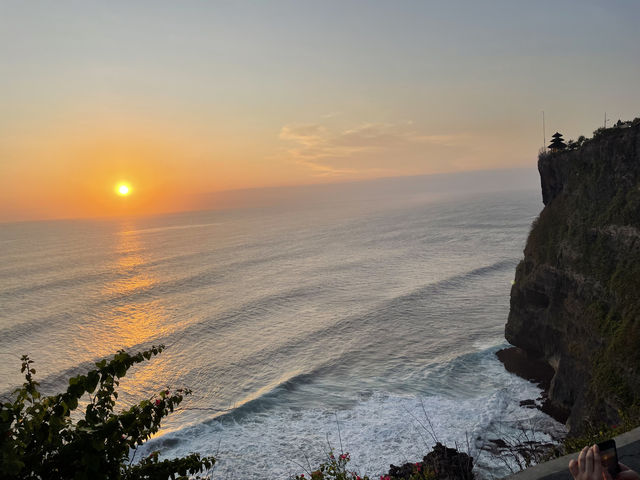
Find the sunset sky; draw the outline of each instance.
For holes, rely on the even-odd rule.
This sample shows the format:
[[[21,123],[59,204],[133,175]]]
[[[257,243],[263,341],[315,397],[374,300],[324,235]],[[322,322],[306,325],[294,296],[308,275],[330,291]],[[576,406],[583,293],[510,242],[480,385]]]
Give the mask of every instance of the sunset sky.
[[[514,167],[531,167],[542,144],[542,110],[545,114],[547,138],[558,129],[568,138],[590,134],[603,123],[605,111],[611,121],[640,117],[640,1],[615,1],[316,1],[289,1],[174,1],[170,2],[80,1],[46,2],[2,1],[0,14],[0,221],[101,216],[217,208],[200,200],[207,194],[225,190],[349,181],[374,178]],[[131,194],[119,197],[114,189],[122,181],[131,186]]]

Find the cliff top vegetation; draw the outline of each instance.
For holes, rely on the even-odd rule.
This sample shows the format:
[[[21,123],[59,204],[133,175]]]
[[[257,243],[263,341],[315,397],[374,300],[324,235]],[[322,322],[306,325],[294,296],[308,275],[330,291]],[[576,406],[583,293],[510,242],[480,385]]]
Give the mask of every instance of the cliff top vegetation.
[[[571,151],[579,149],[583,146],[596,139],[603,137],[603,136],[614,135],[621,130],[635,126],[640,125],[640,117],[636,117],[635,119],[627,121],[618,120],[612,127],[600,127],[593,132],[593,137],[589,138],[581,135],[575,140],[571,139],[566,142],[566,150],[558,150],[556,151],[545,148],[539,152],[539,158],[552,156],[560,154],[565,151]]]

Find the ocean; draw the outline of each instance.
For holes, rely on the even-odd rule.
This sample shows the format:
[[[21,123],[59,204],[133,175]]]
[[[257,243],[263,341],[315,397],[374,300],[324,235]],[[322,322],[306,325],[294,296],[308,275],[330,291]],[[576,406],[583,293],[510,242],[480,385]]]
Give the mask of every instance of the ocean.
[[[528,424],[542,440],[563,427],[538,410],[520,407],[521,400],[538,398],[540,388],[505,371],[494,353],[506,345],[503,334],[509,306],[509,292],[531,222],[542,208],[539,189],[504,183],[488,192],[468,182],[457,183],[448,190],[431,178],[381,181],[302,189],[259,207],[104,220],[69,220],[0,224],[0,393],[21,383],[19,355],[30,354],[45,392],[64,388],[66,379],[122,348],[134,352],[162,342],[168,348],[160,355],[133,370],[121,381],[122,406],[147,398],[162,388],[190,387],[194,392],[165,423],[162,431],[135,454],[139,457],[157,449],[165,458],[195,452],[217,457],[213,478],[287,478],[319,464],[330,448],[351,453],[350,468],[373,477],[387,471],[390,463],[421,460],[436,440],[472,453],[481,479],[508,475],[507,466],[478,447],[491,438],[506,438]]]

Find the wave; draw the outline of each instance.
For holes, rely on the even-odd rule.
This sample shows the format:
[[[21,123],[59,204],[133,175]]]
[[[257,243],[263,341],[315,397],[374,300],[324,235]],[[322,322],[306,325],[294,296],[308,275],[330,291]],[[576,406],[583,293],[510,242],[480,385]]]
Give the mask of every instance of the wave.
[[[346,350],[328,350],[325,355],[327,363],[308,365],[314,369],[290,380],[290,386],[320,374],[327,368],[339,365],[354,365],[366,363],[369,358],[367,352],[382,349],[395,350],[386,333],[391,324],[399,337],[410,337],[435,328],[442,329],[442,320],[440,312],[432,308],[432,301],[450,295],[453,291],[466,289],[468,281],[477,281],[497,272],[513,269],[518,261],[514,259],[505,259],[425,285],[405,294],[370,306],[367,311],[333,319],[323,324],[315,324],[314,329],[300,335],[285,337],[262,347],[258,346],[248,355],[235,361],[234,368],[238,371],[250,371],[257,362],[297,356],[303,357],[308,346],[339,345],[342,338],[357,336],[361,339],[357,348]],[[127,347],[127,351],[138,351],[160,343],[170,346],[196,342],[211,335],[212,329],[220,336],[227,331],[235,331],[245,328],[259,329],[261,324],[278,315],[278,309],[286,308],[319,293],[323,287],[311,283],[311,285],[281,291],[238,304],[218,314],[206,316],[195,323],[190,324],[167,335],[159,335],[142,343]],[[22,337],[29,336],[52,325],[61,328],[75,320],[68,311],[0,329],[0,336],[12,342]],[[56,384],[66,377],[80,373],[89,368],[101,358],[96,358],[42,379],[44,384]],[[434,345],[429,354],[435,359],[450,350],[448,345]],[[185,285],[165,286],[156,295],[168,295],[172,288],[177,288],[183,293]],[[402,352],[393,352],[389,356],[399,362],[404,359]],[[99,302],[105,306],[112,307],[125,300],[121,299],[117,302]],[[201,278],[199,282],[202,287],[210,283],[210,279]],[[133,300],[129,294],[127,301]],[[143,295],[139,293],[132,297]]]
[[[46,281],[28,286],[19,286],[0,291],[0,302],[8,300],[13,300],[17,298],[24,298],[34,294],[52,290],[69,289],[90,283],[98,283],[106,281],[112,276],[112,272],[99,272],[79,275],[71,277],[60,278],[56,278]]]
[[[215,222],[211,223],[195,224],[181,225],[177,225],[160,227],[156,227],[141,229],[130,230],[119,232],[120,235],[131,235],[143,233],[154,233],[166,231],[171,230],[192,229],[197,228],[201,228],[213,226],[219,226],[224,224],[221,222]]]
[[[536,424],[537,435],[549,439],[543,432],[562,431],[562,426],[537,410],[525,409],[519,406],[520,400],[536,398],[540,391],[536,386],[506,372],[494,355],[496,348],[459,357],[439,367],[446,370],[476,364],[475,384],[481,387],[488,377],[494,381],[492,388],[476,388],[471,394],[455,395],[439,392],[429,395],[402,395],[380,392],[354,397],[351,406],[339,409],[329,408],[295,409],[282,396],[265,410],[251,402],[232,412],[163,434],[144,445],[141,452],[160,450],[163,456],[169,458],[194,451],[216,455],[218,462],[216,474],[225,479],[241,470],[243,478],[289,478],[292,472],[301,473],[299,465],[307,457],[312,466],[319,464],[330,445],[351,453],[351,467],[374,478],[388,469],[388,464],[419,459],[430,450],[434,438],[448,445],[470,450],[481,477],[501,477],[509,473],[500,462],[488,456],[478,448],[497,429],[506,434],[515,431],[527,422]],[[305,375],[297,375],[281,383],[280,390],[310,381]]]

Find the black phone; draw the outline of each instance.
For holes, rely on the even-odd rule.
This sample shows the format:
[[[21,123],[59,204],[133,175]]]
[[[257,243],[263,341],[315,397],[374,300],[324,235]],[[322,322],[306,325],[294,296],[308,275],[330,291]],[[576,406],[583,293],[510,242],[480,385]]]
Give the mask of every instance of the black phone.
[[[620,471],[620,468],[618,462],[618,458],[615,440],[611,439],[597,444],[599,449],[603,467],[607,469],[613,479],[616,477]]]

